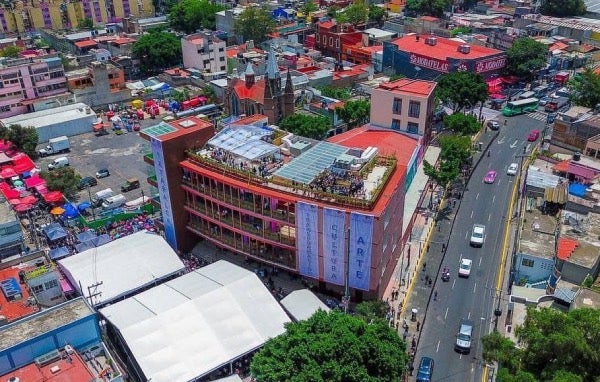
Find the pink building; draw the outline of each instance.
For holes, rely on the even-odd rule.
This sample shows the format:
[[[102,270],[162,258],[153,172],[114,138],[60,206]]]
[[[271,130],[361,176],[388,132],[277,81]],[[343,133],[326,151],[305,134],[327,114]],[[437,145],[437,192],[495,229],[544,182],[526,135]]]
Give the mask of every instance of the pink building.
[[[185,68],[195,68],[205,72],[225,72],[227,69],[227,60],[226,45],[225,41],[221,40],[210,33],[205,32],[188,35],[181,39],[183,63]]]
[[[43,103],[44,99],[68,93],[67,83],[62,62],[59,57],[48,57],[50,58],[32,59],[33,58],[11,60],[0,67],[0,78],[1,82],[0,93],[0,118],[5,118],[25,113],[44,109]],[[56,106],[56,102],[51,102],[52,106]]]
[[[432,121],[435,107],[434,94],[436,83],[432,81],[404,79],[404,78],[392,82],[384,83],[372,91],[371,98],[371,110],[370,121],[372,125],[388,128],[421,137],[423,145],[427,145],[431,138]]]

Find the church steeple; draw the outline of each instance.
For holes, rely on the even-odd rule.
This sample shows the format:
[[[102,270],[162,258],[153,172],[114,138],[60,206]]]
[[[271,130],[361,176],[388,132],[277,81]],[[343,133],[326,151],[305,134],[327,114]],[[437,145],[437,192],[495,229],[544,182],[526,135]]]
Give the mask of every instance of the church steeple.
[[[270,46],[267,63],[267,78],[270,80],[276,79],[281,77],[280,76],[279,69],[276,60],[272,44]]]
[[[247,88],[249,88],[253,86],[255,82],[255,74],[251,63],[249,62],[245,71],[245,83]]]

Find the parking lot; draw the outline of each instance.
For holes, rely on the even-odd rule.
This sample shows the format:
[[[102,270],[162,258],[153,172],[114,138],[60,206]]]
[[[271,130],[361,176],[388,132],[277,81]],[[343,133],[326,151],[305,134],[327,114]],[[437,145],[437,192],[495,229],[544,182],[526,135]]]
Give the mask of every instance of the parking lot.
[[[149,142],[141,138],[137,132],[131,132],[117,135],[108,129],[110,134],[102,136],[97,136],[92,132],[76,136],[69,137],[71,148],[70,153],[54,155],[39,159],[35,162],[40,169],[47,170],[49,163],[56,158],[63,156],[68,157],[71,167],[83,177],[88,176],[94,176],[97,170],[101,168],[107,168],[110,172],[110,176],[98,180],[98,184],[90,188],[91,195],[102,189],[111,188],[116,194],[120,193],[120,186],[129,178],[136,178],[140,180],[141,188],[124,193],[127,200],[133,200],[141,197],[143,191],[145,196],[154,196],[157,190],[152,190],[146,179],[149,175],[150,166],[143,161],[143,155],[151,151]],[[74,202],[80,202],[88,199],[88,192],[85,188],[76,195]],[[141,121],[143,128],[159,123],[160,119],[148,119]],[[44,146],[40,145],[38,149]]]

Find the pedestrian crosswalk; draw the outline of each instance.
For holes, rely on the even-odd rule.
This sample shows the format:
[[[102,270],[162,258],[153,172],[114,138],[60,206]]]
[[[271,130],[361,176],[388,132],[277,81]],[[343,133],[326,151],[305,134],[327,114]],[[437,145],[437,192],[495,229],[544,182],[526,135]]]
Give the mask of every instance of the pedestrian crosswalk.
[[[548,114],[544,112],[540,111],[538,111],[531,113],[527,114],[529,117],[540,121],[546,121],[548,117]]]

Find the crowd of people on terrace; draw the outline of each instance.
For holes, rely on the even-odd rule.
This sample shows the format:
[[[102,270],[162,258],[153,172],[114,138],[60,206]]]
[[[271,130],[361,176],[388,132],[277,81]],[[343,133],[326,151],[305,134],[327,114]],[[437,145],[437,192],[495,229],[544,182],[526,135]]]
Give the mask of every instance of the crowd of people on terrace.
[[[254,162],[242,159],[225,150],[218,148],[214,148],[209,151],[210,158],[228,166],[234,169],[245,171],[250,171],[259,176],[263,177],[267,176],[276,168],[280,167],[283,163],[283,161],[277,159],[273,156],[266,156]]]
[[[359,174],[355,174],[345,171],[336,172],[329,170],[325,170],[317,175],[310,185],[311,189],[315,189],[344,196],[360,197],[364,197],[364,182],[362,178]]]

